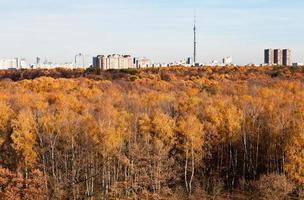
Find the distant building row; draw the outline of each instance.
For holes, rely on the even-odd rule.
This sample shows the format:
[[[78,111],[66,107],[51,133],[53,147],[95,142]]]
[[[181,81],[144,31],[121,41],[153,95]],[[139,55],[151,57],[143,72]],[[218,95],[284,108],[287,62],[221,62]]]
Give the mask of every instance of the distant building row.
[[[0,69],[13,69],[26,68],[28,66],[25,59],[14,58],[12,59],[0,59]]]
[[[103,55],[99,55],[95,57],[93,57],[93,67],[97,67],[101,69],[102,70],[115,69],[119,69],[138,68],[151,67],[151,62],[149,59],[145,58],[133,58],[129,55],[124,55],[112,54],[114,55],[109,55],[107,56]]]
[[[279,65],[288,66],[292,66],[291,55],[291,50],[289,49],[265,49],[264,52],[264,63],[268,65]]]

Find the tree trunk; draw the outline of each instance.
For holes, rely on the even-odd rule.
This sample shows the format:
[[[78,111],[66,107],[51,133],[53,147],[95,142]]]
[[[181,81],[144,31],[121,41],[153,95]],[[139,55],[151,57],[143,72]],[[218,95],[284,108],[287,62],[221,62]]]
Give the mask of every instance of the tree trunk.
[[[184,170],[184,179],[185,183],[186,191],[189,192],[188,183],[187,176],[188,162],[188,148],[186,151],[185,165]]]
[[[259,153],[259,141],[260,135],[259,131],[258,131],[256,146],[256,153],[255,166],[254,175],[254,179],[256,179],[258,167],[258,163]]]
[[[189,183],[189,192],[191,195],[192,189],[192,183],[195,171],[195,161],[194,152],[193,145],[192,143],[191,152],[192,165],[191,170],[191,177]]]

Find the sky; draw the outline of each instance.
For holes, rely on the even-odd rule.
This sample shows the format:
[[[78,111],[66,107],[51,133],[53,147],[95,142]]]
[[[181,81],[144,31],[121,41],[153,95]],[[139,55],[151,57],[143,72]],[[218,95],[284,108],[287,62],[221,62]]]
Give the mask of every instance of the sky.
[[[150,58],[155,62],[167,62],[176,61],[193,56],[193,30],[194,12],[197,17],[197,30],[198,60],[202,63],[207,63],[214,59],[219,61],[224,57],[231,56],[236,64],[263,63],[263,48],[292,48],[292,58],[294,62],[304,62],[304,13],[304,0],[298,0],[0,0],[0,58],[23,57],[33,62],[35,57],[46,58],[54,62],[72,62],[76,54],[80,52],[84,54],[89,58],[98,54],[129,54],[133,56]]]

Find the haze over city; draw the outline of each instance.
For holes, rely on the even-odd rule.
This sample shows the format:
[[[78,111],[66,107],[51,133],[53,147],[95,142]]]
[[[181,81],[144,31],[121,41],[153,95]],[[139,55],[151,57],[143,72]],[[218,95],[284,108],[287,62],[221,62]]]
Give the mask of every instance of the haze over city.
[[[201,1],[197,0],[184,1],[176,0],[161,1],[157,0],[149,1],[131,0],[125,1],[119,0],[107,1],[103,0],[73,1],[46,0],[42,1],[34,0],[26,1],[8,0],[1,0],[0,15],[0,24],[1,28],[0,37],[0,55],[5,58],[18,57],[24,57],[33,62],[36,56],[45,57],[55,62],[71,62],[76,53],[82,52],[90,56],[117,53],[148,57],[157,62],[168,62],[192,56],[193,50],[193,17],[195,9],[197,17],[197,41],[198,45],[197,58],[198,62],[208,62],[215,59],[219,60],[226,56],[232,56],[235,64],[263,63],[263,48],[292,48],[292,61],[304,62],[303,36],[304,30],[302,23],[304,18],[302,13],[304,2],[299,0],[284,1],[280,0],[210,0]]]

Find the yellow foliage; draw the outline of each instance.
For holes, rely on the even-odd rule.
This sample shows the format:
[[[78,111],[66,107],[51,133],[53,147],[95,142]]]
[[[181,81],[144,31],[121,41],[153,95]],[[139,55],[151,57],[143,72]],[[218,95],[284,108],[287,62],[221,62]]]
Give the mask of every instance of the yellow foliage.
[[[210,122],[217,128],[219,132],[223,134],[223,140],[229,139],[233,139],[234,135],[240,130],[241,126],[242,114],[240,110],[233,104],[228,103],[223,100],[216,100],[207,105],[205,109],[206,119]]]
[[[151,138],[151,134],[149,133],[153,130],[152,129],[151,121],[148,115],[146,114],[142,116],[141,116],[138,121],[139,130],[144,141],[148,142]]]
[[[175,122],[172,118],[167,115],[160,112],[157,112],[153,117],[151,122],[152,124],[152,130],[161,141],[167,145],[171,145],[173,143],[174,137],[174,132]]]
[[[34,150],[34,146],[36,142],[35,126],[35,122],[33,118],[32,113],[28,110],[23,110],[17,115],[16,119],[12,120],[12,124],[13,132],[11,137],[13,141],[13,147],[17,152],[21,154],[23,166],[26,167],[31,167],[36,161],[36,151]]]
[[[186,148],[191,149],[189,148],[194,148],[195,150],[199,150],[202,146],[204,141],[203,138],[204,134],[202,125],[198,118],[194,115],[190,115],[185,117],[184,117],[178,121],[178,132],[180,132],[182,134],[186,141],[185,142]]]
[[[304,131],[304,126],[302,112],[298,113],[293,117],[299,117],[295,127],[289,132],[289,136],[286,140],[286,157],[285,170],[290,178],[300,184],[304,184],[304,134],[303,129]]]
[[[101,139],[101,143],[103,150],[103,152],[102,152],[105,156],[107,155],[111,155],[117,152],[118,151],[121,144],[121,140],[120,135],[116,132],[115,128],[111,127],[108,127],[103,130]]]
[[[289,177],[300,184],[304,184],[304,136],[302,136],[302,138],[295,139],[291,145],[287,147],[287,154],[286,152],[287,161],[285,165],[285,169]]]
[[[1,146],[5,139],[6,135],[6,131],[9,124],[8,124],[12,116],[12,111],[6,103],[1,101],[0,104],[0,146]]]

